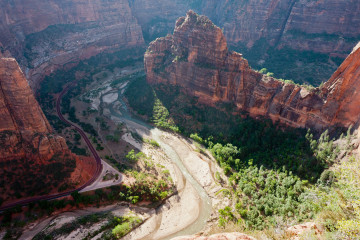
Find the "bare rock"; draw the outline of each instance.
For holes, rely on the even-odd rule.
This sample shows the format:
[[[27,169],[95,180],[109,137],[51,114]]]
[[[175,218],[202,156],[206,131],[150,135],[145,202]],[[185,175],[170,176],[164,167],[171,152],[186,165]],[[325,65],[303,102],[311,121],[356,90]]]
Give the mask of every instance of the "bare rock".
[[[191,95],[198,97],[200,101],[206,104],[213,105],[218,101],[235,103],[238,113],[245,111],[252,117],[264,116],[294,127],[313,128],[319,130],[332,126],[348,127],[357,123],[360,114],[359,97],[357,87],[360,80],[360,64],[358,60],[360,56],[360,49],[354,50],[339,68],[332,78],[320,89],[309,90],[301,86],[283,82],[255,71],[251,68],[241,54],[228,50],[226,40],[220,28],[214,25],[207,17],[198,15],[190,10],[186,16],[178,19],[175,26],[174,34],[164,38],[160,38],[151,43],[145,55],[145,67],[147,74],[147,81],[151,84],[158,84],[162,83],[176,85],[183,88]]]

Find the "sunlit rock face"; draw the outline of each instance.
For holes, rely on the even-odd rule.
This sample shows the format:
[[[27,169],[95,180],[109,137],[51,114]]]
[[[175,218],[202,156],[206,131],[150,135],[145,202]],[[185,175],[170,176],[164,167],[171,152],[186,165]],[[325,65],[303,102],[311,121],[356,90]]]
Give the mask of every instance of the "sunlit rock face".
[[[40,162],[44,162],[50,159],[56,152],[65,152],[69,151],[64,139],[59,136],[54,135],[50,126],[47,120],[35,98],[29,84],[15,59],[9,58],[0,58],[0,149],[0,162],[24,159],[31,159]]]
[[[194,11],[189,11],[186,16],[178,19],[175,26],[174,34],[158,39],[151,43],[145,55],[145,67],[147,75],[147,81],[151,84],[170,84],[179,86],[186,90],[188,94],[198,97],[200,101],[206,104],[215,105],[216,102],[230,102],[236,104],[236,110],[239,114],[245,111],[252,117],[265,116],[275,121],[279,121],[290,126],[312,128],[320,130],[330,126],[338,126],[347,127],[357,123],[360,113],[358,102],[358,88],[360,65],[359,59],[360,51],[357,47],[349,56],[330,80],[321,88],[309,90],[307,88],[283,82],[262,74],[250,68],[247,61],[239,53],[228,51],[226,40],[220,28],[216,27],[207,17],[198,15]]]
[[[355,0],[300,1],[290,0],[277,0],[271,1],[255,0],[241,1],[193,0],[189,1],[175,0],[128,0],[109,1],[95,0],[91,1],[81,0],[65,0],[61,1],[49,0],[42,1],[36,0],[0,0],[0,56],[12,57],[16,58],[28,79],[31,87],[36,90],[44,76],[50,74],[56,69],[70,67],[82,60],[103,52],[108,52],[135,47],[144,46],[144,40],[149,41],[157,37],[161,37],[172,32],[173,22],[179,17],[183,15],[190,9],[194,9],[207,16],[223,29],[224,34],[230,44],[235,45],[241,45],[250,48],[259,41],[264,44],[264,49],[260,50],[262,55],[269,46],[281,49],[289,47],[301,51],[307,50],[345,58],[359,38],[360,34],[360,2]]]

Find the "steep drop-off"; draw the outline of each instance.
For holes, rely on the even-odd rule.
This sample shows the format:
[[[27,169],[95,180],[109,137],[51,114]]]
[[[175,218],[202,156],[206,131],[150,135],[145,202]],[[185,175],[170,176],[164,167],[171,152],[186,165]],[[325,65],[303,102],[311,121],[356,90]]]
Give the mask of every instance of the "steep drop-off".
[[[266,67],[281,77],[318,84],[329,77],[340,60],[335,57],[345,58],[360,37],[360,2],[353,0],[304,1],[296,0],[276,0],[272,1],[252,0],[231,1],[197,0],[182,1],[178,0],[138,0],[102,1],[68,0],[62,1],[16,0],[10,1],[0,0],[0,55],[15,57],[29,80],[31,87],[35,89],[44,76],[67,65],[70,67],[82,60],[102,52],[115,51],[120,49],[143,45],[144,41],[149,41],[172,32],[173,22],[192,8],[207,16],[222,28],[230,44],[244,53],[256,68]],[[282,55],[285,63],[291,62],[291,66],[281,67],[273,61],[278,62]],[[307,77],[300,80],[297,76],[303,71],[309,72]],[[272,56],[268,56],[269,49],[273,51]]]
[[[81,161],[78,157],[70,152],[63,138],[52,133],[52,129],[34,96],[29,84],[15,59],[11,58],[0,58],[0,167],[0,174],[2,178],[0,182],[0,187],[1,191],[0,198],[5,201],[13,199],[14,197],[19,198],[34,195],[39,195],[51,192],[66,182],[75,186],[82,183],[91,177],[91,170],[88,171],[83,169],[85,162]],[[90,165],[87,169],[91,169]]]
[[[0,58],[0,111],[1,115],[0,128],[1,139],[2,141],[0,145],[1,149],[0,161],[16,158],[31,158],[35,157],[41,159],[49,159],[57,151],[62,151],[68,149],[64,139],[60,137],[51,134],[51,128],[39,105],[33,95],[32,91],[29,86],[27,81],[17,63],[15,59],[7,58]]]
[[[294,127],[309,127],[320,130],[326,127],[333,126],[348,127],[357,123],[360,113],[357,100],[359,97],[356,84],[360,79],[359,75],[360,67],[360,51],[357,47],[345,61],[331,79],[320,89],[311,89],[277,80],[271,77],[262,74],[250,68],[247,61],[238,53],[228,51],[226,40],[220,28],[216,27],[207,17],[198,15],[190,10],[186,16],[179,19],[176,23],[174,34],[157,40],[151,43],[145,55],[145,66],[147,74],[147,81],[152,84],[170,84],[179,86],[185,89],[188,94],[198,97],[201,102],[213,105],[217,102],[230,102],[236,105],[236,113],[248,112],[252,117],[265,116]]]

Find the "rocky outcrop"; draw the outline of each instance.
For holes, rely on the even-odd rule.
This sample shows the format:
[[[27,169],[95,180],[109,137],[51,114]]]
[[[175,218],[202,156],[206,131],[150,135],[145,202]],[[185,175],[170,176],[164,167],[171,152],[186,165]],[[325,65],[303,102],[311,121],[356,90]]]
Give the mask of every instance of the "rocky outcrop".
[[[0,58],[0,114],[1,118],[0,125],[0,153],[1,151],[0,161],[6,161],[14,159],[29,158],[44,161],[51,158],[55,152],[67,151],[67,147],[64,139],[51,133],[52,129],[35,98],[31,89],[24,75],[18,65],[15,59],[7,58]]]
[[[50,73],[54,70],[67,64],[73,64],[82,59],[88,58],[101,52],[108,51],[140,45],[144,43],[141,29],[132,13],[127,0],[113,1],[105,1],[97,0],[93,1],[79,0],[75,1],[71,0],[59,1],[49,0],[43,1],[31,0],[33,1],[17,0],[13,1],[0,1],[0,41],[2,45],[1,52],[7,51],[18,60],[28,78],[32,87],[36,86],[44,75]]]
[[[305,223],[289,227],[286,231],[291,237],[291,240],[298,240],[303,239],[303,235],[308,233],[313,234],[316,236],[316,239],[323,239],[322,237],[323,231],[317,226],[315,222],[307,222]]]
[[[42,195],[57,192],[60,186],[69,186],[62,191],[70,187],[75,187],[85,183],[95,172],[95,163],[93,159],[82,159],[70,152],[64,139],[57,135],[53,134],[52,129],[34,96],[29,84],[15,59],[11,58],[0,58],[0,173],[1,177],[0,184],[0,199],[5,203],[10,203],[16,199],[37,195]]]
[[[206,236],[185,236],[173,238],[172,240],[254,240],[256,239],[252,237],[242,233],[232,232],[234,233],[225,233],[215,234],[210,236],[204,237]]]
[[[0,55],[15,57],[29,80],[31,87],[35,89],[44,76],[67,65],[72,66],[81,60],[95,55],[99,53],[142,45],[146,41],[172,33],[173,22],[179,17],[185,14],[188,9],[195,9],[201,13],[206,15],[222,28],[230,44],[238,46],[246,45],[250,49],[257,41],[263,48],[257,46],[255,51],[261,55],[256,61],[267,61],[266,49],[270,46],[280,49],[288,47],[301,51],[310,50],[344,58],[358,40],[360,36],[360,3],[355,0],[302,1],[294,0],[275,0],[271,1],[251,0],[238,2],[234,1],[196,0],[183,1],[179,0],[132,0],[106,1],[66,0],[62,1],[48,0],[44,1],[34,0],[14,0],[10,1],[0,0]],[[278,70],[283,77],[295,78],[294,74],[288,75]],[[336,65],[331,60],[325,64]],[[328,72],[319,74],[328,77]]]
[[[311,89],[278,80],[253,70],[249,66],[247,61],[238,53],[228,51],[226,40],[220,28],[216,27],[207,17],[198,15],[190,10],[186,16],[179,19],[176,23],[174,34],[157,40],[151,43],[145,55],[145,67],[147,75],[147,81],[152,84],[158,84],[162,83],[177,85],[183,88],[190,94],[199,98],[202,103],[213,104],[219,101],[224,102],[233,102],[236,106],[236,112],[248,112],[252,117],[265,116],[294,127],[308,127],[320,130],[326,127],[337,125],[347,127],[357,123],[360,115],[360,109],[357,103],[358,95],[357,84],[360,80],[359,74],[360,68],[360,50],[356,48],[345,61],[331,79],[320,89]]]

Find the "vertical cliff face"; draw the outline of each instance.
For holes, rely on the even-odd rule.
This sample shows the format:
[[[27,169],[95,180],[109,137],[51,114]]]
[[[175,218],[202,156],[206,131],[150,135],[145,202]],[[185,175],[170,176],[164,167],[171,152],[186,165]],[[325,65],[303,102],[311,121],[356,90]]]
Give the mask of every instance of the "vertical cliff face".
[[[355,0],[315,0],[311,1],[295,0],[275,0],[271,1],[255,0],[228,1],[206,0],[191,0],[187,1],[175,0],[132,0],[106,1],[66,0],[62,1],[48,0],[14,0],[10,1],[0,0],[0,55],[16,58],[29,80],[31,87],[36,88],[43,76],[67,64],[72,65],[80,60],[103,52],[143,45],[144,39],[148,41],[172,32],[173,21],[185,14],[188,9],[194,9],[206,15],[222,28],[230,44],[245,50],[250,50],[248,60],[258,68],[267,67],[284,78],[296,78],[307,61],[315,61],[313,56],[301,55],[304,50],[327,54],[319,57],[311,68],[304,70],[311,72],[308,82],[312,82],[313,74],[322,78],[313,83],[318,84],[330,76],[329,66],[336,70],[335,59],[328,60],[327,56],[344,58],[360,38],[360,2]],[[286,55],[294,64],[288,68],[274,67],[267,53],[270,47],[280,52],[279,56]],[[305,62],[298,59],[287,48],[291,49],[305,58]],[[321,68],[315,68],[322,64],[326,65]],[[253,60],[249,57],[256,55]]]
[[[177,85],[183,88],[190,94],[199,98],[199,100],[207,104],[213,104],[218,101],[235,103],[239,112],[246,111],[252,116],[266,116],[275,121],[279,121],[291,126],[300,127],[309,127],[320,130],[333,125],[338,125],[346,127],[356,123],[360,115],[359,108],[357,102],[358,97],[356,89],[360,78],[358,74],[360,70],[359,59],[360,50],[356,48],[325,86],[321,89],[310,89],[274,79],[251,69],[245,59],[238,53],[228,51],[225,37],[220,29],[214,25],[207,17],[198,15],[190,10],[184,18],[180,18],[176,23],[174,34],[157,40],[151,43],[145,55],[145,66],[147,74],[147,81],[152,84],[157,84],[161,83]]]
[[[10,203],[16,199],[26,197],[43,195],[60,191],[60,187],[69,186],[80,186],[93,176],[96,168],[95,160],[88,158],[81,158],[70,152],[63,138],[54,134],[45,116],[36,100],[30,87],[23,73],[15,59],[11,58],[0,58],[0,174],[2,177],[0,180],[0,199],[5,203]]]
[[[199,8],[200,12],[210,17],[215,23],[224,28],[225,35],[230,43],[234,43],[241,42],[250,47],[259,39],[264,38],[271,45],[277,45],[280,47],[288,46],[300,50],[312,50],[318,52],[337,54],[345,56],[350,52],[356,40],[352,38],[358,38],[360,35],[359,25],[360,27],[360,3],[355,0],[330,0],[326,1],[318,0],[312,1],[284,0],[264,1],[258,0],[240,1],[235,4],[233,1],[221,1],[210,0],[203,1]]]
[[[98,0],[94,1],[76,0],[55,1],[51,0],[41,1],[32,1],[17,0],[13,1],[0,1],[0,29],[1,33],[0,40],[3,46],[3,51],[7,50],[17,59],[26,71],[32,87],[34,87],[44,75],[52,71],[69,63],[74,63],[84,58],[88,58],[101,52],[130,47],[140,45],[144,43],[141,29],[132,13],[127,0],[113,1],[104,1]]]
[[[360,47],[360,41],[350,54],[332,76],[324,85],[325,86],[321,89],[326,97],[326,101],[323,108],[325,115],[331,122],[331,124],[336,124],[349,125],[349,121],[353,125],[358,125],[360,118]]]
[[[7,58],[0,58],[0,114],[1,118],[0,125],[0,162],[24,158],[35,159],[39,161],[45,161],[51,158],[55,152],[68,151],[64,138],[52,134],[52,130],[38,103],[34,97],[26,79],[15,59]]]

